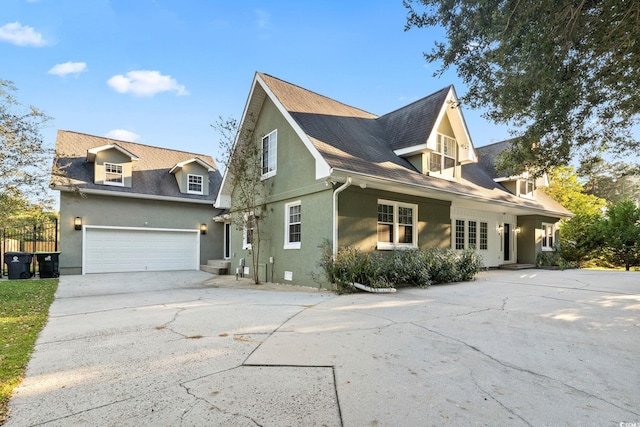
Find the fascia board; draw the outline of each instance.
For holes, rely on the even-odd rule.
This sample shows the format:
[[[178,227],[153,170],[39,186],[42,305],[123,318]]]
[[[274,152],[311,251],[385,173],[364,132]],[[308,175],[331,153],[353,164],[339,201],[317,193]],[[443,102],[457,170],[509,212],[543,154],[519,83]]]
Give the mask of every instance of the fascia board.
[[[461,161],[461,164],[477,163],[478,159],[468,128],[461,109],[459,107],[454,109],[450,108],[450,102],[458,103],[458,99],[454,87],[451,86],[440,111],[430,139],[435,137],[439,123],[441,122],[445,115],[447,115],[457,141],[461,142],[462,138],[468,145],[469,158],[465,161]]]
[[[182,168],[186,165],[194,162],[197,163],[204,168],[209,172],[211,172],[215,170],[213,167],[202,160],[198,158],[195,158],[188,160],[178,163],[174,166],[172,168],[169,172],[169,173],[173,173],[178,170]]]
[[[97,153],[103,151],[111,149],[115,149],[120,152],[130,157],[132,161],[137,161],[140,159],[136,155],[125,149],[116,144],[111,144],[89,149],[87,152],[87,157],[90,162],[93,162]]]
[[[473,142],[466,123],[462,109],[458,107],[455,109],[459,116],[460,120],[461,130],[464,134],[465,139],[468,141],[470,149],[471,155],[473,158],[473,162],[478,162],[478,157]],[[458,102],[458,98],[454,88],[455,87],[451,86],[449,94],[447,98],[448,101],[451,100]]]
[[[428,150],[428,144],[424,143],[426,144],[416,145],[418,146],[407,147],[402,149],[394,150],[394,154],[398,156],[404,156],[411,155],[424,152],[424,151]]]

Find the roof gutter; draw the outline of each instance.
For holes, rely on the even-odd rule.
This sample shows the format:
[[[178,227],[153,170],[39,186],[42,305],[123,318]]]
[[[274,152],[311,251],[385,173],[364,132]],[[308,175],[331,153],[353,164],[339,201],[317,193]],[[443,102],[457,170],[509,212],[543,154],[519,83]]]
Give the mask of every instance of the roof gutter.
[[[338,251],[338,195],[350,186],[352,182],[352,178],[347,176],[345,183],[336,189],[333,193],[333,228],[332,226],[333,234],[333,241],[332,252],[335,258]]]
[[[52,190],[71,192],[75,192],[79,191],[81,193],[98,195],[116,197],[132,198],[150,200],[168,201],[200,204],[213,205],[214,201],[215,200],[195,199],[155,195],[151,194],[133,193],[94,189],[80,189],[70,186],[53,186]]]

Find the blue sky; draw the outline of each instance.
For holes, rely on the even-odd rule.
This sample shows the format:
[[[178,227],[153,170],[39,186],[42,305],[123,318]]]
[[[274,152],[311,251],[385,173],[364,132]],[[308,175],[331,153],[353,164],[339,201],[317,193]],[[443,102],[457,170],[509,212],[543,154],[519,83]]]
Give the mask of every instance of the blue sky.
[[[260,71],[379,115],[389,112],[451,84],[455,85],[459,96],[467,91],[452,69],[439,79],[432,76],[438,64],[427,64],[421,55],[445,34],[437,29],[414,29],[405,33],[406,12],[400,0],[301,1],[155,0],[2,0],[0,11],[0,79],[12,80],[18,88],[17,98],[24,104],[34,105],[54,118],[43,132],[46,143],[52,148],[58,128],[220,157],[217,149],[218,135],[210,126],[219,116],[240,118],[255,71]],[[480,117],[482,112],[464,109],[464,113],[474,144],[480,146],[508,138],[508,130],[489,123]]]

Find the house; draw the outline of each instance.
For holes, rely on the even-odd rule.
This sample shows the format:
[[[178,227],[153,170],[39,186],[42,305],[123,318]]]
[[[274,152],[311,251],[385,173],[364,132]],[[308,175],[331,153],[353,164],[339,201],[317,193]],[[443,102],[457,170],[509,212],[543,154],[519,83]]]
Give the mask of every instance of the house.
[[[497,171],[496,162],[499,155],[510,147],[510,139],[477,148],[479,164],[492,179],[503,186],[507,191],[521,198],[535,200],[547,206],[560,210],[562,206],[540,189],[549,186],[549,181],[546,173],[539,177],[535,177],[527,172],[516,175],[509,175],[505,172]],[[532,233],[517,232],[518,263],[535,264],[539,252],[551,252],[557,250],[559,236],[558,217],[539,215],[519,215],[517,224],[518,230],[535,230]],[[570,214],[561,217],[572,216]]]
[[[379,116],[345,104],[266,74],[256,72],[241,120],[235,144],[250,143],[262,148],[262,178],[270,187],[261,227],[268,232],[261,246],[259,272],[263,280],[313,286],[312,272],[318,273],[319,245],[325,239],[332,242],[334,248],[350,246],[372,251],[435,247],[476,250],[487,267],[535,261],[536,252],[553,248],[553,240],[543,228],[571,215],[564,207],[537,191],[510,191],[511,183],[492,176],[483,169],[462,115],[453,86],[447,87],[395,111]],[[251,242],[247,242],[251,225],[238,229],[230,226],[227,217],[220,217],[229,233],[225,255],[237,269],[242,259],[250,259]],[[233,211],[234,179],[226,171],[214,207]],[[250,141],[242,141],[248,130],[253,136]],[[243,272],[252,267],[245,262]]]
[[[60,191],[60,239],[61,243],[60,272],[66,274],[174,270],[196,270],[208,260],[222,258],[223,238],[222,225],[211,221],[216,212],[212,206],[220,186],[222,177],[211,157],[203,155],[133,143],[68,131],[59,130],[57,136],[51,188]]]

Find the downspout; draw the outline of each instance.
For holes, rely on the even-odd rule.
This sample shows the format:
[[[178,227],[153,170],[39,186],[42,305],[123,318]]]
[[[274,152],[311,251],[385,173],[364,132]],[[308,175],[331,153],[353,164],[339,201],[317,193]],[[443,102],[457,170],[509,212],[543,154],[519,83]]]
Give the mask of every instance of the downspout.
[[[352,178],[347,176],[346,182],[334,191],[333,196],[333,248],[332,252],[334,256],[337,254],[338,248],[338,200],[337,195],[350,186],[352,182]]]

